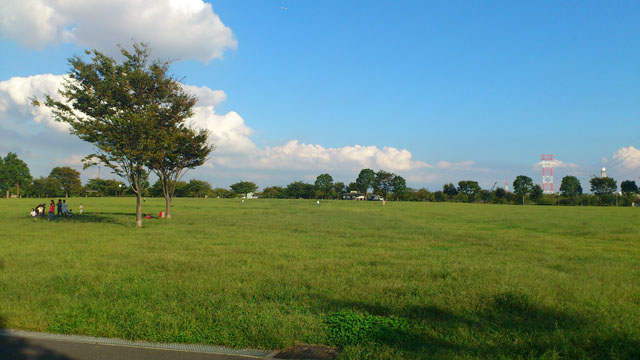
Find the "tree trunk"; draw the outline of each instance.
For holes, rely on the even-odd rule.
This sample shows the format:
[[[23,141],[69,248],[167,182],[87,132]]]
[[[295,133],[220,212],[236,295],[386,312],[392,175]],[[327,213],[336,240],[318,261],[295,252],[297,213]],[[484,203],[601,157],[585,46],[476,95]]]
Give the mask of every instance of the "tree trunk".
[[[136,226],[138,227],[142,227],[142,200],[141,191],[138,191],[136,195],[137,202],[136,209]]]
[[[19,183],[16,183],[17,192],[16,197],[19,198],[20,196],[20,190]]]
[[[6,198],[8,199],[10,194],[8,189],[6,192]]]
[[[165,198],[166,203],[165,218],[170,219],[171,217],[171,197],[168,196],[166,197]]]

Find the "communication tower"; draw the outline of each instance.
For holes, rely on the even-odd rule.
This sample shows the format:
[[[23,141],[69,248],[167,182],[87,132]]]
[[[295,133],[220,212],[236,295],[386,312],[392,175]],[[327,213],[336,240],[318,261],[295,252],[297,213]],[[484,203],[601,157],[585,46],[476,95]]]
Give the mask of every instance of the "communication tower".
[[[543,192],[547,194],[553,194],[553,155],[542,155],[542,184]]]
[[[606,178],[607,176],[606,172],[606,168],[604,167],[602,167],[601,172],[601,178]]]
[[[509,192],[509,186],[507,181],[505,181],[505,191],[508,192]]]

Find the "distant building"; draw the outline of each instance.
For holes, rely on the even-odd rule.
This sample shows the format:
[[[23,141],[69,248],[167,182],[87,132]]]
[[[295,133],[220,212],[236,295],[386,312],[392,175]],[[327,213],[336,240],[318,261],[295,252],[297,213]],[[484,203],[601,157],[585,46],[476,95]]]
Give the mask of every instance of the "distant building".
[[[381,196],[372,194],[367,197],[367,200],[372,201],[382,201],[384,200]]]
[[[242,198],[251,199],[256,199],[259,197],[257,196],[252,192],[250,192],[245,195],[247,196]]]

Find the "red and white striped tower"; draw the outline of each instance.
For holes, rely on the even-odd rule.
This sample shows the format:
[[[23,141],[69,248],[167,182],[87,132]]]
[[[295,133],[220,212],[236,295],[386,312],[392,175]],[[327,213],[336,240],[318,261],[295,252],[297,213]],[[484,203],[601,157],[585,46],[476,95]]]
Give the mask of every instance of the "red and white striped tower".
[[[542,188],[544,193],[548,194],[552,194],[554,190],[553,187],[553,155],[542,155]]]

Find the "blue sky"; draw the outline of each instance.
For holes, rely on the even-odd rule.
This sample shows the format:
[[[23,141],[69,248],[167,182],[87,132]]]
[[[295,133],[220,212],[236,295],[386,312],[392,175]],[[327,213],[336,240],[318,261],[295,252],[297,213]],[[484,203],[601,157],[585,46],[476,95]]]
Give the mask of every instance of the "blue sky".
[[[0,102],[0,155],[12,150],[27,160],[35,176],[46,175],[52,167],[64,164],[80,168],[77,160],[91,149],[19,101],[21,94],[55,89],[55,78],[33,78],[43,74],[61,75],[67,71],[66,58],[91,46],[112,54],[115,41],[128,45],[132,39],[150,42],[156,56],[174,59],[173,71],[203,99],[196,125],[211,129],[218,148],[207,166],[187,174],[223,187],[240,180],[253,180],[261,186],[283,185],[296,180],[312,181],[320,173],[329,172],[337,181],[352,181],[362,167],[381,168],[403,175],[411,186],[438,189],[444,182],[473,179],[485,187],[511,180],[523,173],[540,183],[539,155],[553,152],[557,159],[556,183],[566,174],[578,175],[586,189],[589,177],[605,165],[616,180],[638,179],[640,169],[640,2],[435,2],[413,1],[376,2],[300,1],[215,1],[210,8],[199,0],[171,1],[129,1],[130,9],[86,1],[84,7],[72,9],[59,1],[43,3],[42,8],[23,9],[20,2],[5,4],[0,19]],[[27,24],[36,24],[37,31],[25,34]],[[40,14],[52,12],[58,16],[43,20]],[[85,170],[83,177],[95,177],[94,170]],[[151,15],[133,17],[126,13]]]

